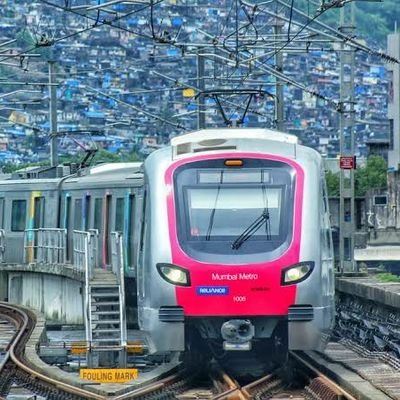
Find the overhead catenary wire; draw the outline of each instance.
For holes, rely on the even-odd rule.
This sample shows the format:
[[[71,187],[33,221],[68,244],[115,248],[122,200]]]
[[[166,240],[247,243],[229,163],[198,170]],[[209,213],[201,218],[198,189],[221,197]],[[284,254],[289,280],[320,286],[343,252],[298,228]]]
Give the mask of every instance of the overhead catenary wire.
[[[296,84],[294,80],[283,79],[282,77],[279,77],[286,81],[286,83],[293,85],[314,95],[324,100],[329,101],[326,97],[320,96],[312,89],[307,88],[303,85]],[[254,64],[254,69],[257,69],[258,71],[262,71],[266,73],[272,73],[272,71],[267,69],[271,68],[271,67],[265,66],[266,60],[258,61],[253,58],[251,61],[255,61]],[[122,27],[113,25],[116,19],[109,19],[106,24],[113,28],[126,30]],[[240,65],[244,65],[250,61],[247,56],[240,55],[242,59]],[[247,78],[251,77],[254,71],[253,69],[252,73],[248,74],[247,77],[243,78],[242,82],[246,82]],[[86,28],[89,29],[93,29],[102,26],[99,22],[98,25]],[[273,56],[273,50],[267,54],[267,57],[272,58]],[[90,16],[77,13],[83,17],[87,18]],[[76,35],[82,32],[75,32],[70,35]],[[40,0],[44,3],[48,4],[49,2],[45,0]],[[291,37],[290,39],[292,43],[296,38]],[[250,53],[250,49],[246,49],[245,53]],[[154,7],[155,4],[161,3],[161,2],[152,2]],[[180,45],[177,43],[167,43],[173,45]],[[146,38],[151,38],[151,35],[145,35]],[[274,76],[276,76],[276,72],[272,67],[273,73],[274,71]],[[125,19],[126,14],[120,17]],[[60,38],[56,40],[64,40],[64,38]],[[300,37],[301,34],[298,34],[297,37]],[[333,102],[336,107],[337,103]],[[133,11],[138,13],[138,10]],[[266,67],[262,70],[261,67]],[[66,2],[67,5],[71,5],[68,3]],[[260,56],[260,59],[264,57]],[[224,59],[221,57],[221,61]],[[130,29],[126,31],[131,31]],[[148,7],[148,5],[145,6]],[[137,34],[137,32],[134,33]],[[287,47],[284,48],[287,49]],[[67,10],[70,11],[72,10]],[[238,55],[239,56],[239,52]]]
[[[164,118],[157,115],[144,110],[131,104],[121,100],[104,92],[94,88],[85,85],[84,88],[94,93],[101,95],[117,102],[135,110],[136,111],[140,112],[147,116],[160,121],[166,124],[174,127],[179,129],[186,130],[187,128],[182,125],[174,123]]]

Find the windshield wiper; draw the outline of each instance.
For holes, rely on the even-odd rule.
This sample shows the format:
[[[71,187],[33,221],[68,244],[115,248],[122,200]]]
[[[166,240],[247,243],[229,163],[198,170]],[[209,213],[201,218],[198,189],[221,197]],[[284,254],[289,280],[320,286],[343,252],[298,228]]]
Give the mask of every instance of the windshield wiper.
[[[219,183],[217,190],[214,206],[211,212],[208,227],[205,239],[206,241],[210,241],[212,229],[213,229],[215,214],[216,212],[219,195],[220,193],[221,186]],[[221,180],[222,182],[222,178],[221,176]]]
[[[269,223],[269,212],[267,208],[263,210],[262,214],[247,227],[234,241],[231,246],[232,249],[236,250],[240,248],[242,244],[255,234],[264,223],[266,223],[267,229],[268,231],[269,226],[268,221]],[[269,238],[269,234],[267,234],[267,238]]]

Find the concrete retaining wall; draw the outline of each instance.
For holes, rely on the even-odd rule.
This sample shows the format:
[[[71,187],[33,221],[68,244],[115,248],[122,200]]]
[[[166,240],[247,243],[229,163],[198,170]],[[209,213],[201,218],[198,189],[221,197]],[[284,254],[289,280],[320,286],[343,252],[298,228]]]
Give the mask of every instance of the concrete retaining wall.
[[[30,307],[44,314],[47,321],[54,324],[83,324],[83,297],[82,282],[61,276],[40,273],[28,272],[8,272],[8,302]]]

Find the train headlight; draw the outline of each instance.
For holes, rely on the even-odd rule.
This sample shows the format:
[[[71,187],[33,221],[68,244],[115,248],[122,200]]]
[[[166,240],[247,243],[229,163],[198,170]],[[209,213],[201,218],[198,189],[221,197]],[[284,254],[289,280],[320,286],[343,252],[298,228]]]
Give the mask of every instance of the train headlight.
[[[190,278],[189,271],[181,267],[172,264],[162,263],[158,263],[157,268],[160,274],[166,281],[175,285],[184,286],[190,286]]]
[[[311,273],[314,267],[314,262],[302,262],[298,264],[285,269],[282,272],[282,284],[284,285],[297,283],[302,281],[306,279]]]

